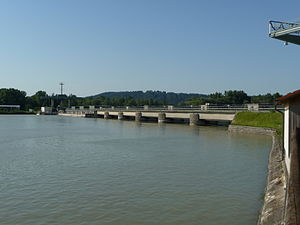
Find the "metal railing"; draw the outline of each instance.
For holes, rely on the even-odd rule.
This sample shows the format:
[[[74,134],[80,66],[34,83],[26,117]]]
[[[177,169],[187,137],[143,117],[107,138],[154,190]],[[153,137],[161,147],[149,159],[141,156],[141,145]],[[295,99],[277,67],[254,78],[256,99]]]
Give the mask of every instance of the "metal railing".
[[[79,106],[68,108],[64,111],[69,112],[78,112],[93,113],[96,111],[180,111],[184,112],[203,111],[203,112],[208,111],[220,111],[229,112],[252,111],[263,111],[265,112],[270,111],[274,111],[275,109],[274,105],[268,104],[251,104],[250,107],[247,103],[242,105],[204,105],[196,107],[191,107],[193,106],[188,107],[164,106],[140,106],[136,107],[126,106],[91,106],[87,107]],[[284,110],[284,106],[277,106],[277,109]]]
[[[287,34],[291,34],[291,33],[295,34],[299,34],[300,23],[292,22],[287,22],[273,21],[269,21],[269,36],[271,37],[276,36],[277,33],[282,33],[282,35]]]

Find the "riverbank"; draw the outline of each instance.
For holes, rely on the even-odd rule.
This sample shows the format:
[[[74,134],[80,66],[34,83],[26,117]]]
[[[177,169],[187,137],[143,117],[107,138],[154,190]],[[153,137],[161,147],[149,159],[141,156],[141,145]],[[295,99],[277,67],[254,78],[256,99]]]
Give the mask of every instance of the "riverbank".
[[[21,111],[0,111],[0,115],[33,115],[37,114],[35,112]]]
[[[284,220],[285,208],[285,199],[287,182],[284,162],[282,152],[282,116],[278,113],[264,113],[246,112],[242,112],[237,114],[233,122],[228,128],[229,132],[245,133],[249,133],[272,136],[272,148],[269,155],[267,184],[265,191],[264,200],[258,221],[258,225],[282,224]]]
[[[258,221],[258,225],[267,225],[282,224],[284,216],[285,208],[285,194],[286,180],[285,167],[282,154],[282,149],[281,136],[276,135],[276,130],[269,128],[258,127],[242,126],[230,125],[228,129],[229,132],[240,133],[248,133],[272,136],[272,148],[269,155],[268,168],[267,184],[266,186],[263,205],[260,213]]]
[[[260,215],[258,222],[259,225],[282,224],[284,219],[285,207],[285,198],[287,182],[286,174],[284,169],[285,167],[283,158],[282,153],[282,147],[281,138],[273,134],[273,142],[272,149],[270,153],[268,167],[268,174],[266,190],[264,198],[264,203]]]
[[[282,127],[283,121],[282,114],[277,112],[261,113],[263,112],[240,112],[238,113],[237,113],[234,119],[231,124],[231,125],[242,126],[258,128],[267,128],[275,130],[280,136],[281,134]],[[260,129],[256,130],[259,131],[259,130]]]

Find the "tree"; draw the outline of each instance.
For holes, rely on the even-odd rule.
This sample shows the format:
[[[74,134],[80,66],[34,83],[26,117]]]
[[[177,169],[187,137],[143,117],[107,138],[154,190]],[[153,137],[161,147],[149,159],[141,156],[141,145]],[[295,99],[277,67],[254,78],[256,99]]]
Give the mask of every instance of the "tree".
[[[39,91],[34,94],[36,95],[31,96],[32,102],[32,107],[35,108],[39,107],[44,106],[47,104],[47,98],[48,96],[46,92],[44,91]]]
[[[239,91],[233,90],[235,91],[229,90],[231,91],[225,91],[224,96],[226,100],[226,104],[240,104],[249,103],[250,101],[250,97],[243,91]]]
[[[11,88],[7,89],[8,88],[3,88],[1,89],[0,90],[0,104],[3,105],[20,105],[21,109],[23,109],[25,108],[26,100],[26,92]]]

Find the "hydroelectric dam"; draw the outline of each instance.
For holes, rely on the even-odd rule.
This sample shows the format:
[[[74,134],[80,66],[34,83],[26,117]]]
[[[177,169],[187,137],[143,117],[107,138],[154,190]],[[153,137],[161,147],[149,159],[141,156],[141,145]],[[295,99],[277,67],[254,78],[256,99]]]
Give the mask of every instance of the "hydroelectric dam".
[[[236,112],[234,111],[208,111],[188,109],[164,108],[122,108],[96,108],[90,107],[85,109],[84,107],[76,109],[74,108],[67,109],[63,112],[59,113],[59,115],[68,116],[82,117],[93,118],[114,119],[123,120],[133,120],[139,122],[144,122],[173,123],[186,123],[190,125],[227,125],[231,123],[235,116]]]

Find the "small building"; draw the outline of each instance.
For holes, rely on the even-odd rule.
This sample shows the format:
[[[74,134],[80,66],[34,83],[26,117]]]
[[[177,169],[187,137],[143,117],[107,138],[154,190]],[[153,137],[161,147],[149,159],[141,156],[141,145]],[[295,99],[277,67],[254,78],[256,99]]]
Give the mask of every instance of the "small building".
[[[259,111],[260,106],[258,105],[260,104],[247,104],[247,107],[248,111]]]
[[[49,115],[53,114],[53,108],[51,107],[41,107],[41,114],[45,115]]]
[[[292,149],[297,146],[293,146],[296,142],[292,141],[296,134],[296,130],[300,128],[300,90],[298,90],[281,97],[277,99],[277,104],[284,104],[284,144],[283,142],[284,152],[285,162],[288,173],[290,173],[291,165],[291,153]]]
[[[168,110],[174,110],[174,106],[172,105],[168,105]]]
[[[0,105],[0,109],[9,110],[20,110],[20,105]]]

